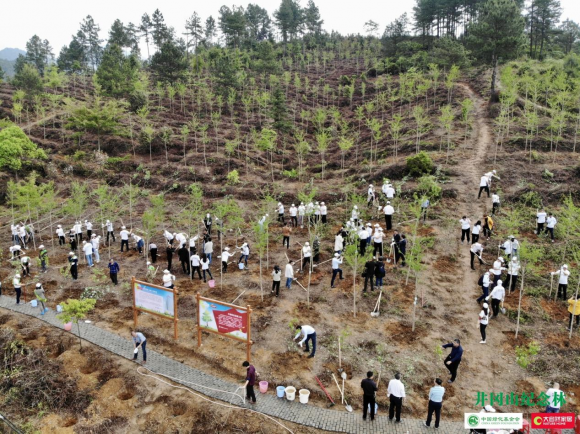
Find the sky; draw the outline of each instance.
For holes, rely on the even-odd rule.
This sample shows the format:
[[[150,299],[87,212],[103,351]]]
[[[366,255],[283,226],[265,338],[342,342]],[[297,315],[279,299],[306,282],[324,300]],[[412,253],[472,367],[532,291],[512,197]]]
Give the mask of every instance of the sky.
[[[126,24],[130,22],[139,23],[142,15],[146,12],[151,15],[156,8],[160,9],[164,16],[167,24],[174,27],[177,33],[183,33],[186,19],[195,11],[201,16],[203,21],[211,14],[217,21],[218,11],[222,4],[237,4],[245,7],[249,1],[267,9],[271,15],[278,7],[281,0],[251,0],[244,2],[207,1],[199,3],[170,0],[161,1],[145,0],[100,0],[95,2],[83,0],[30,0],[26,1],[10,1],[9,6],[5,6],[0,17],[0,49],[7,47],[25,49],[26,41],[35,34],[44,39],[48,39],[57,56],[62,46],[70,42],[72,35],[76,33],[84,17],[91,14],[101,29],[101,38],[106,39],[110,26],[117,17]],[[323,28],[329,32],[335,30],[343,34],[354,33],[363,33],[363,26],[366,21],[372,20],[378,23],[381,32],[387,24],[405,12],[412,16],[412,9],[415,4],[415,0],[315,0],[324,21]],[[570,19],[580,23],[580,0],[560,0],[563,12],[561,20]],[[305,6],[308,0],[301,0],[301,4]]]

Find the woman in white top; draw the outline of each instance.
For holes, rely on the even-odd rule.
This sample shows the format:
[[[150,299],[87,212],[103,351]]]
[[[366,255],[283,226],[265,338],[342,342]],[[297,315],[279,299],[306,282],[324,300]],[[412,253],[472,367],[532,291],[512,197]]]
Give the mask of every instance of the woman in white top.
[[[463,216],[459,221],[461,225],[461,231],[462,229],[461,238],[461,243],[463,244],[465,238],[467,238],[467,241],[469,244],[470,240],[470,236],[471,222],[469,218],[466,217],[468,216]]]
[[[341,233],[339,233],[335,236],[335,240],[334,249],[335,253],[341,253],[343,249],[343,241],[344,241],[342,236]]]
[[[282,272],[279,266],[275,265],[273,270],[272,273],[273,278],[272,291],[270,292],[274,293],[275,290],[275,296],[277,297],[279,296],[280,284]]]
[[[206,271],[209,275],[210,279],[214,280],[210,270],[209,269],[210,261],[206,254],[204,253],[201,258],[201,264],[204,282],[206,282]]]
[[[471,243],[473,244],[477,242],[479,238],[479,234],[480,234],[482,228],[480,219],[475,224],[472,229],[472,238]]]
[[[202,278],[200,270],[200,264],[201,260],[199,255],[195,252],[190,258],[192,270],[191,275],[191,277],[192,281],[196,272],[197,271],[198,276],[201,281]]]
[[[488,324],[489,318],[489,311],[488,304],[484,302],[483,307],[483,308],[479,314],[479,326],[482,339],[479,344],[485,344],[486,342],[486,328]]]
[[[163,281],[163,286],[167,288],[173,289],[174,287],[175,276],[170,273],[169,270],[164,270]]]

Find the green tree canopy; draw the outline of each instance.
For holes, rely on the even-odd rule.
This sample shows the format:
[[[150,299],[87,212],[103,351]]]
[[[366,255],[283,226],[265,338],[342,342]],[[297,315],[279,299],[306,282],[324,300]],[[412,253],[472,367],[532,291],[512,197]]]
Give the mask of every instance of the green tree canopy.
[[[105,49],[101,63],[96,73],[97,81],[106,95],[113,96],[125,96],[131,93],[135,88],[135,82],[138,80],[139,66],[138,60],[132,55],[127,57],[124,55],[120,46],[115,44],[109,44]]]
[[[18,126],[10,126],[0,131],[0,168],[5,168],[17,171],[21,169],[23,165],[27,164],[36,159],[46,159],[47,155],[43,150],[38,148],[36,144],[32,142]]]
[[[22,69],[16,73],[13,82],[14,86],[25,91],[28,100],[31,101],[34,96],[42,92],[43,88],[42,83],[42,79],[36,67],[28,63],[24,63]]]
[[[186,57],[185,47],[179,45],[172,41],[168,41],[161,46],[160,50],[155,53],[151,60],[151,69],[157,81],[169,83],[174,83],[184,78],[188,65]]]

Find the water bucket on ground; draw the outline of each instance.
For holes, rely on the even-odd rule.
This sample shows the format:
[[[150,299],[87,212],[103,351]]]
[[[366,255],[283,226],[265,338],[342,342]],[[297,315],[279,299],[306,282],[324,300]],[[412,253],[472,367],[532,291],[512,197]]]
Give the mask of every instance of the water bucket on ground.
[[[299,392],[299,397],[300,403],[304,404],[308,403],[310,392],[309,390],[305,389],[300,389]]]
[[[72,327],[72,322],[70,322],[65,324],[64,325],[64,330],[69,331],[71,331]]]
[[[61,305],[57,305],[56,307],[57,313],[62,313],[63,310]]]
[[[285,386],[278,386],[276,389],[277,393],[277,397],[280,398],[284,398],[285,390]]]
[[[238,266],[240,270],[244,270],[245,266],[243,263],[239,263]]]
[[[31,300],[31,302],[30,302],[32,307],[37,307],[38,305],[38,304],[37,300]]]
[[[266,393],[268,389],[268,382],[266,381],[260,381],[259,384],[259,389],[261,393]]]
[[[214,288],[215,286],[215,280],[210,280],[209,279],[208,284],[210,288]]]
[[[286,398],[287,400],[292,401],[296,398],[295,397],[296,390],[294,387],[290,386],[289,386],[285,388]]]

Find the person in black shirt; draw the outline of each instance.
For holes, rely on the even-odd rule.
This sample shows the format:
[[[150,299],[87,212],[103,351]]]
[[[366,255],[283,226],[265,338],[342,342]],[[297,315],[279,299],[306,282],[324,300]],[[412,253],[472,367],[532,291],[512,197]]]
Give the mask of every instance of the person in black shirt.
[[[178,251],[178,256],[181,263],[183,272],[188,275],[190,274],[190,261],[189,250],[183,245]]]
[[[167,270],[171,271],[172,259],[173,254],[175,251],[175,250],[169,243],[167,244],[166,253],[168,265]]]
[[[374,420],[375,412],[375,392],[377,391],[377,387],[376,383],[372,379],[373,375],[373,371],[367,371],[367,378],[361,381],[361,387],[363,390],[363,420],[366,420],[368,407],[370,406],[370,418],[372,422]]]
[[[370,283],[371,292],[372,291],[374,291],[375,268],[376,267],[375,262],[373,257],[372,259],[371,259],[365,263],[364,270],[364,275],[365,279],[363,292],[366,292],[367,288],[367,283],[371,282]]]
[[[406,248],[407,241],[405,235],[401,235],[401,238],[399,242],[397,247],[399,252],[399,256],[402,260],[401,267],[404,267],[406,264],[405,260]]]
[[[455,381],[457,374],[457,370],[462,358],[463,350],[460,344],[460,339],[454,339],[453,343],[449,343],[442,346],[443,349],[452,347],[451,353],[444,359],[445,367],[450,371],[451,377],[448,383],[452,383]]]

